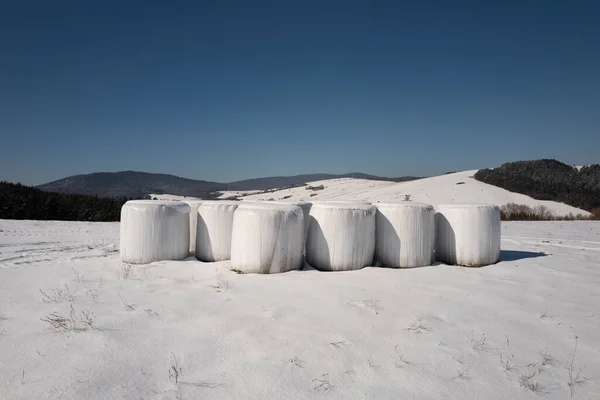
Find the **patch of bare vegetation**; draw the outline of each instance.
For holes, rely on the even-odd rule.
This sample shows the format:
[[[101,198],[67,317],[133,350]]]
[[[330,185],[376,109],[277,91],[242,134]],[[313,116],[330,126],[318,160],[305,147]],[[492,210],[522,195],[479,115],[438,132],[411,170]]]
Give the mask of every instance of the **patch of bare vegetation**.
[[[74,296],[71,290],[66,283],[63,287],[61,287],[52,289],[48,294],[41,289],[39,289],[40,293],[41,293],[43,302],[46,303],[74,302],[75,300]]]
[[[78,332],[96,329],[95,322],[95,316],[89,310],[83,310],[79,313],[76,313],[72,304],[71,303],[69,315],[65,316],[57,312],[54,312],[43,318],[41,320],[50,324],[52,331],[56,333],[63,332]]]
[[[567,383],[570,392],[570,396],[573,397],[575,393],[576,386],[585,382],[587,378],[581,377],[582,367],[577,368],[574,366],[575,358],[576,353],[578,345],[578,336],[575,336],[575,341],[574,348],[569,358],[569,362],[566,367],[568,372],[569,379]]]
[[[169,379],[170,381],[174,381],[176,384],[179,383],[180,376],[182,375],[182,369],[178,364],[178,362],[174,354],[170,354],[172,355],[172,360],[171,365],[169,369]]]
[[[395,365],[397,368],[401,368],[410,364],[410,362],[405,359],[403,355],[399,350],[397,345],[394,347],[395,351]]]
[[[471,345],[472,350],[478,351],[483,349],[485,345],[486,341],[486,334],[482,333],[479,337],[475,337],[474,331],[471,331],[470,345]]]
[[[323,374],[320,378],[316,378],[312,380],[313,386],[313,390],[316,391],[328,392],[332,391],[335,387],[330,383],[328,374]]]
[[[423,322],[422,318],[418,318],[417,320],[411,322],[407,328],[405,330],[408,332],[414,333],[418,334],[424,332],[428,332],[432,330],[430,326]]]
[[[540,388],[538,382],[534,378],[539,374],[539,370],[530,368],[519,376],[519,382],[522,387],[528,389],[533,392],[538,392]]]
[[[501,352],[500,355],[500,364],[505,372],[507,372],[511,371],[514,367],[513,361],[514,359],[514,355],[511,351],[510,346],[510,342],[508,337],[506,337],[506,348],[505,352]]]

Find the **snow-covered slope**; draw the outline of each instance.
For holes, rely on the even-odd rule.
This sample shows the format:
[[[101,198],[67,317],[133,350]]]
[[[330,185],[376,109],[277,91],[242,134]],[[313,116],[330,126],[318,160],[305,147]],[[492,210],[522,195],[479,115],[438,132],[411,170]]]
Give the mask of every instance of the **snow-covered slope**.
[[[395,182],[366,180],[348,178],[311,182],[309,186],[324,186],[323,190],[312,191],[302,187],[291,188],[268,193],[245,195],[242,200],[273,199],[278,200],[284,198],[295,200],[313,201],[320,200],[361,200],[375,203],[393,200],[403,200],[408,194],[411,200],[428,203],[435,206],[439,204],[455,202],[465,203],[487,203],[501,206],[511,202],[531,206],[544,205],[554,212],[557,216],[568,215],[568,213],[589,215],[588,211],[582,210],[559,202],[537,200],[525,195],[511,192],[498,187],[477,181],[472,177],[478,170],[471,170],[407,182],[393,183]],[[246,194],[243,192],[226,192],[221,197],[226,197]]]
[[[366,268],[358,271],[329,273],[307,270],[271,275],[238,275],[231,271],[229,262],[203,263],[191,257],[184,261],[166,261],[138,266],[123,265],[118,258],[118,223],[45,222],[0,220],[0,399],[168,399],[491,399],[599,399],[600,391],[600,223],[588,221],[525,223],[503,223],[501,263],[478,269],[440,265],[411,269]],[[53,331],[50,321],[59,324]]]

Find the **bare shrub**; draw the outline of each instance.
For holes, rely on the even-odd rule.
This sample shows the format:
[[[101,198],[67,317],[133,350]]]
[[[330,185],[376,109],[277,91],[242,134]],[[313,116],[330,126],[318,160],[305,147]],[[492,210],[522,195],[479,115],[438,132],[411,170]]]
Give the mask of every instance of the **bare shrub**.
[[[457,370],[457,375],[452,378],[453,380],[458,379],[468,379],[468,374],[469,368],[460,368],[458,369]]]
[[[59,313],[54,312],[43,318],[41,320],[50,324],[51,326],[51,330],[56,333],[61,332],[79,332],[91,329],[96,330],[94,314],[87,310],[83,310],[77,315],[71,303],[69,315],[65,316]]]
[[[328,374],[323,374],[320,378],[316,378],[312,380],[313,386],[313,390],[316,391],[321,391],[325,392],[332,391],[335,387],[330,383]]]
[[[503,355],[502,351],[500,354],[500,363],[505,372],[507,372],[511,371],[514,366],[512,362],[514,358],[514,356],[511,351],[510,348],[510,342],[507,336],[506,341],[506,351]]]
[[[486,334],[484,333],[478,338],[477,339],[474,335],[474,331],[471,331],[471,336],[470,340],[471,348],[476,351],[479,350],[483,349],[484,346],[486,341]]]
[[[70,288],[69,288],[67,284],[64,284],[64,287],[62,287],[51,289],[51,292],[49,294],[40,289],[39,290],[42,295],[42,299],[44,303],[49,303],[70,302],[74,302],[75,300]]]
[[[126,300],[122,298],[121,294],[119,292],[119,296],[121,300],[123,307],[126,311],[132,311],[136,310],[137,306],[136,304],[132,304],[127,302]]]
[[[585,382],[586,378],[579,378],[582,370],[582,366],[578,369],[574,366],[574,362],[578,344],[578,336],[575,336],[575,341],[574,348],[569,358],[569,363],[566,367],[568,371],[569,379],[567,384],[569,388],[571,398],[575,393],[576,385]]]
[[[539,384],[533,379],[539,372],[536,370],[532,370],[530,369],[522,374],[519,378],[519,382],[521,386],[521,387],[526,388],[532,391],[533,392],[537,392],[539,389]]]
[[[85,282],[84,281],[84,277],[83,275],[79,273],[79,271],[74,268],[72,268],[73,273],[75,277],[76,282],[79,283]]]
[[[179,383],[179,379],[181,374],[182,374],[182,369],[178,364],[177,360],[174,354],[172,352],[172,361],[171,365],[169,369],[169,380],[174,380],[175,384]]]

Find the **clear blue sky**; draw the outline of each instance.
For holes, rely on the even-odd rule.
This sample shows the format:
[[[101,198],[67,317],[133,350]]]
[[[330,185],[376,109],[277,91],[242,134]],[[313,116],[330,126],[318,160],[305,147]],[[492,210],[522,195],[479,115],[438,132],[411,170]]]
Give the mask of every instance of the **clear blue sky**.
[[[571,164],[600,163],[600,1],[325,1],[225,1],[22,1],[3,2],[0,14],[0,180],[37,184],[75,174],[105,171],[133,170],[170,173],[190,178],[225,181],[255,177],[320,172],[340,173],[357,171],[388,176],[437,174],[452,170],[486,167],[521,159],[555,158]]]

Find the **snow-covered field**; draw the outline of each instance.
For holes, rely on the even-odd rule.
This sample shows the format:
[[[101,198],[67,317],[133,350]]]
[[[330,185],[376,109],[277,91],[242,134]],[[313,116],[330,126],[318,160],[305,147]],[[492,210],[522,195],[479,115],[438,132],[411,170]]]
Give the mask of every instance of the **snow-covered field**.
[[[243,195],[242,200],[265,200],[272,199],[279,200],[285,198],[292,200],[314,201],[321,200],[347,200],[368,201],[373,203],[394,200],[402,200],[409,194],[411,200],[431,204],[435,206],[445,203],[459,202],[472,202],[494,204],[500,206],[512,202],[533,207],[540,205],[546,206],[558,216],[573,214],[589,215],[588,211],[582,210],[559,202],[537,200],[525,195],[511,192],[498,187],[477,181],[472,177],[478,170],[471,170],[400,183],[347,178],[328,180],[308,183],[313,187],[323,185],[325,189],[312,191],[302,187],[280,190],[269,193],[256,194],[256,191],[248,192],[224,192],[220,198]],[[161,198],[176,199],[178,196],[162,195]]]
[[[0,220],[0,399],[410,399],[599,399],[600,391],[600,222],[503,223],[502,262],[478,270],[443,265],[403,270],[367,268],[358,271],[326,273],[310,269],[275,275],[238,275],[229,270],[229,262],[203,263],[192,258],[179,262],[163,262],[131,267],[119,261],[117,223],[40,222]]]

